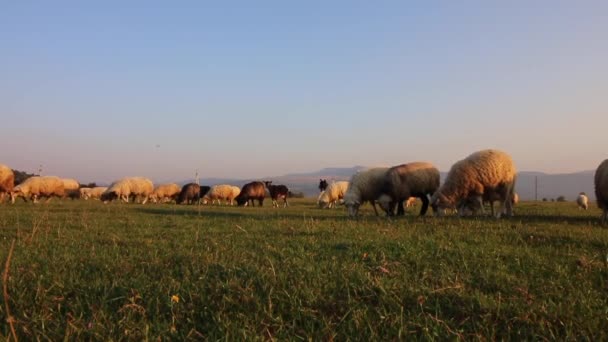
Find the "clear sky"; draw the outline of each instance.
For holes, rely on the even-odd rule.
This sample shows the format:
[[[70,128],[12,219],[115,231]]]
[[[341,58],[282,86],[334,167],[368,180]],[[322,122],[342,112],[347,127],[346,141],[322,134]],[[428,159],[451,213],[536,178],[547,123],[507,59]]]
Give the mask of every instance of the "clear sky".
[[[481,148],[499,148],[512,154],[519,170],[561,172],[594,169],[608,154],[608,1],[140,1],[19,1],[0,2],[0,162],[21,170],[36,171],[42,163],[43,173],[103,182],[126,176],[146,175],[154,180],[179,180],[192,177],[197,168],[202,177],[254,178],[338,166],[369,165],[393,165],[416,160],[432,161],[442,170],[448,170],[452,163]]]

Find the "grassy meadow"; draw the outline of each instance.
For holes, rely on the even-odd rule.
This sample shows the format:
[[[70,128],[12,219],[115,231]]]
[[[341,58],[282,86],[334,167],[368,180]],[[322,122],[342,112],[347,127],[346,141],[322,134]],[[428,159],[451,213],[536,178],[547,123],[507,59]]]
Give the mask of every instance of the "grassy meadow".
[[[411,212],[404,218],[375,217],[367,204],[358,219],[348,219],[343,208],[324,210],[316,208],[313,200],[294,200],[288,209],[271,209],[269,199],[263,208],[206,206],[146,205],[53,200],[48,204],[17,203],[0,205],[0,254],[4,285],[0,308],[0,338],[9,339],[14,333],[22,340],[263,340],[314,340],[491,339],[608,340],[608,229],[598,225],[599,209],[579,211],[574,203],[523,202],[516,207],[516,217],[510,219],[435,217],[418,218]],[[13,240],[14,250],[7,264]]]

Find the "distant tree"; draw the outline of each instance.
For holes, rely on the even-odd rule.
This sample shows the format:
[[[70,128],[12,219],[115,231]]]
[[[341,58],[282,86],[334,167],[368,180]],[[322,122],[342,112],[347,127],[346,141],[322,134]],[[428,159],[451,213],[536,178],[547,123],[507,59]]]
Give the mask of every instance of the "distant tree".
[[[559,202],[564,202],[566,201],[565,197],[560,195],[560,196],[557,197],[556,201]]]
[[[21,183],[27,179],[34,176],[39,176],[36,174],[31,174],[24,171],[14,170],[13,169],[14,177],[14,184],[17,185]]]
[[[542,198],[543,203],[544,202],[547,202],[547,198]]]
[[[555,202],[555,199],[553,198],[551,198],[551,202]]]

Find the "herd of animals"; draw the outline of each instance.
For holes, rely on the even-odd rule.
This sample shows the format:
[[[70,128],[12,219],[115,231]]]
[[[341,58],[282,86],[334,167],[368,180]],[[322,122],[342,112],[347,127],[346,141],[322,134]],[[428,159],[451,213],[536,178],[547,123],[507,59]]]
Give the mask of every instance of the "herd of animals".
[[[427,162],[413,162],[388,168],[373,168],[358,172],[348,181],[327,182],[321,178],[319,186],[320,192],[317,202],[321,208],[331,208],[342,202],[351,216],[357,216],[361,205],[369,201],[378,216],[377,204],[388,216],[404,215],[405,211],[418,197],[422,203],[420,215],[425,215],[430,205],[436,215],[442,215],[448,212],[455,212],[461,215],[485,214],[484,204],[489,204],[492,216],[513,216],[513,207],[518,201],[518,195],[514,192],[517,172],[512,159],[507,153],[497,150],[489,149],[476,152],[454,164],[441,185],[438,168]],[[156,186],[146,177],[130,177],[117,180],[107,187],[82,188],[76,180],[49,176],[33,176],[15,186],[13,171],[7,166],[0,164],[0,203],[8,195],[13,204],[18,197],[36,202],[41,198],[62,197],[89,199],[98,199],[106,203],[114,200],[162,203],[172,201],[178,204],[211,203],[225,201],[231,205],[235,202],[238,206],[255,205],[254,200],[261,206],[268,193],[275,208],[281,199],[284,207],[288,206],[289,189],[284,185],[274,185],[269,181],[264,182],[256,181],[245,184],[242,188],[230,185],[202,186],[196,183],[190,183],[181,187],[176,184],[165,184]],[[608,222],[608,158],[598,166],[594,178],[597,203],[602,212],[601,224]],[[580,193],[576,200],[580,208],[588,209],[588,200],[586,194]],[[494,211],[494,201],[499,203],[499,209]]]

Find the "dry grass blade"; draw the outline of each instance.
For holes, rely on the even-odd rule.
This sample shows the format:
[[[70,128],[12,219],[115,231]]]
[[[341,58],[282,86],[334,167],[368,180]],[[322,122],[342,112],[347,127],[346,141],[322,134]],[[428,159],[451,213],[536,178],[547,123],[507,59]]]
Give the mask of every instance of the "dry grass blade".
[[[10,312],[10,309],[8,301],[9,300],[8,289],[8,282],[10,265],[15,244],[15,240],[13,240],[8,254],[3,275],[3,293],[6,310],[7,317],[7,321],[10,325],[11,333],[15,341],[18,341],[17,335],[14,326],[14,319]]]

